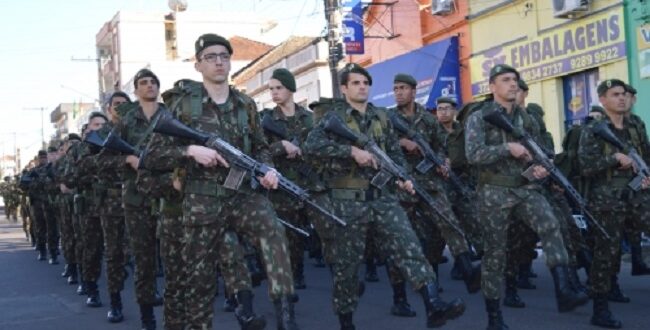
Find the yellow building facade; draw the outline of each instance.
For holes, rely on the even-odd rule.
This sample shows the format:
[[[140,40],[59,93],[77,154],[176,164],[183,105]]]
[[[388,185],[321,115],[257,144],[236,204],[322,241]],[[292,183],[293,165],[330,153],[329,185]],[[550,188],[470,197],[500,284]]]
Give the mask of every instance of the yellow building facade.
[[[591,105],[597,104],[596,86],[599,81],[612,78],[628,80],[624,25],[623,4],[621,0],[592,0],[588,10],[567,18],[555,18],[558,12],[553,1],[543,0],[497,0],[493,1],[471,0],[469,14],[472,48],[470,63],[472,94],[477,97],[488,93],[488,71],[494,65],[503,63],[516,67],[530,87],[527,102],[539,103],[544,109],[547,129],[552,133],[558,152],[567,127],[585,117]]]

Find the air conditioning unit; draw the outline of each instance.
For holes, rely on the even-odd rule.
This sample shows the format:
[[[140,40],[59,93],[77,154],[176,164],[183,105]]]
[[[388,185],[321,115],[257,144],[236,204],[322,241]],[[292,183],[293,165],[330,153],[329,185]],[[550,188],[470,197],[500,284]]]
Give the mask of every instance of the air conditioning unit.
[[[432,15],[447,15],[453,13],[454,9],[454,0],[432,0]]]
[[[573,18],[580,15],[584,14],[590,10],[590,0],[553,0],[554,17],[559,18]]]

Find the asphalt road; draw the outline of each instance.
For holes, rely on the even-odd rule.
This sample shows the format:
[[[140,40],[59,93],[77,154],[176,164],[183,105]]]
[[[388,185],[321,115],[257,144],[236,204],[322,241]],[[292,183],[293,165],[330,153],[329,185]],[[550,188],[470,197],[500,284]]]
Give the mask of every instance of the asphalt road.
[[[100,279],[99,285],[104,308],[89,308],[84,305],[85,298],[75,294],[76,287],[67,285],[60,275],[63,265],[54,266],[36,260],[36,253],[25,239],[20,224],[8,223],[2,214],[0,218],[0,330],[73,329],[77,330],[88,329],[96,330],[109,329],[139,329],[139,316],[133,290],[133,278],[129,276],[123,296],[125,320],[119,324],[110,324],[105,320],[108,302],[104,278]],[[505,320],[511,329],[598,329],[589,325],[591,304],[582,307],[571,313],[560,314],[556,311],[551,277],[543,263],[543,257],[535,261],[534,268],[540,277],[534,280],[538,290],[521,290],[520,294],[528,306],[523,309],[503,308]],[[369,283],[354,318],[358,329],[392,330],[397,329],[425,329],[424,308],[420,298],[415,292],[409,292],[409,300],[419,314],[414,318],[400,318],[389,315],[392,294],[385,273],[381,268],[379,283]],[[300,300],[296,307],[296,316],[301,329],[316,330],[327,330],[338,329],[338,322],[331,308],[331,280],[327,269],[314,267],[308,259],[306,267],[307,290],[299,290]],[[640,277],[630,277],[630,264],[624,261],[620,281],[623,291],[633,299],[631,304],[611,304],[612,311],[622,320],[625,329],[650,329],[650,276]],[[449,276],[450,264],[442,264],[441,268],[441,282],[444,289],[443,298],[462,297],[467,305],[466,313],[459,319],[447,323],[446,329],[484,329],[487,323],[482,297],[478,294],[470,295],[465,292],[462,282],[451,280]],[[255,311],[267,318],[267,329],[275,329],[273,308],[267,297],[265,284],[255,289]],[[222,312],[223,290],[215,301],[214,329],[238,329],[234,314]],[[161,330],[162,308],[156,308],[155,313]],[[159,279],[159,287],[163,288],[163,279]]]

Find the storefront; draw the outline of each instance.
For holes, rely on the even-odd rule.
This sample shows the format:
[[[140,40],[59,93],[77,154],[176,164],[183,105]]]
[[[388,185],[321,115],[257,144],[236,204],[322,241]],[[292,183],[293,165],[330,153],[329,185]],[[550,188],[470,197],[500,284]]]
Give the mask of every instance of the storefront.
[[[650,8],[647,1],[637,0],[632,1],[628,1],[625,7],[626,21],[625,28],[627,39],[628,54],[629,80],[630,84],[636,88],[639,92],[637,95],[637,102],[633,109],[633,111],[642,117],[646,123],[650,123],[650,88]]]

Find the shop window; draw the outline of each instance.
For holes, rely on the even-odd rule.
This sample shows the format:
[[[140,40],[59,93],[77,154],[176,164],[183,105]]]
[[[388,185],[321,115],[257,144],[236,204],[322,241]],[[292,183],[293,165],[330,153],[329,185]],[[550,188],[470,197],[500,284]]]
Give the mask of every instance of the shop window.
[[[572,125],[578,125],[582,124],[587,116],[592,105],[599,105],[596,89],[599,79],[598,69],[596,68],[563,77],[563,82],[564,100],[563,105],[565,117],[565,129],[569,129]]]

